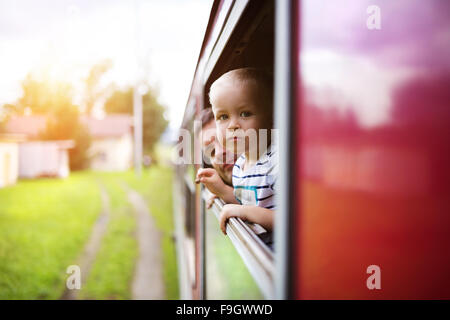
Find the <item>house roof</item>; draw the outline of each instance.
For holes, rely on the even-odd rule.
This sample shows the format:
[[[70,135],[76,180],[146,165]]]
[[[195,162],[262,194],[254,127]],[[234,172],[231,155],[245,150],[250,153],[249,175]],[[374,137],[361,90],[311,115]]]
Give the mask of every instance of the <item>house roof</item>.
[[[9,134],[20,134],[25,135],[28,137],[36,137],[41,131],[45,129],[46,125],[46,116],[22,116],[20,117],[14,117],[10,119],[7,123],[5,128],[5,132]]]
[[[132,115],[115,114],[111,115],[108,115],[101,119],[84,116],[81,117],[81,121],[87,126],[90,133],[94,138],[99,138],[118,137],[130,132],[131,132],[133,124],[133,119]],[[44,116],[39,116],[24,116],[11,118],[6,125],[5,132],[9,134],[20,134],[25,135],[30,138],[34,138],[38,136],[39,133],[45,129],[47,118]]]
[[[16,143],[21,142],[26,140],[26,135],[22,134],[16,134],[4,133],[0,133],[0,143],[8,142],[9,143]]]

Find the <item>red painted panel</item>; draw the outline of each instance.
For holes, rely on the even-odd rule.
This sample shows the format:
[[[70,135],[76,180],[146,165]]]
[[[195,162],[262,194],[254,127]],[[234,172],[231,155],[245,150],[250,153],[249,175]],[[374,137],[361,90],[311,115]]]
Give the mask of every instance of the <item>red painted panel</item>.
[[[300,298],[351,299],[370,298],[450,298],[450,147],[450,2],[443,0],[414,0],[378,1],[346,0],[333,2],[326,0],[299,1],[299,66],[297,84],[298,171],[296,181],[298,193],[296,228],[296,274],[295,297]],[[367,269],[371,264],[381,267],[381,289],[369,290],[366,285]],[[367,22],[379,8],[380,29],[368,29]]]

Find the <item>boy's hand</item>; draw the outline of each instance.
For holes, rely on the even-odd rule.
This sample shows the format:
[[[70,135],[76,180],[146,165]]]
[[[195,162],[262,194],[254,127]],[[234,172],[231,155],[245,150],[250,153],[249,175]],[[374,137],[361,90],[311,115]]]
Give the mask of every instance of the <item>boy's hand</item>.
[[[214,203],[214,200],[219,198],[218,196],[213,194],[206,202],[207,209],[210,209]]]
[[[226,235],[226,224],[229,218],[234,217],[242,219],[244,221],[248,221],[254,223],[260,224],[264,228],[269,231],[273,230],[274,220],[274,210],[267,209],[262,207],[254,206],[242,205],[230,204],[226,204],[223,208],[221,212],[219,221],[222,232]]]
[[[197,176],[195,182],[198,183],[202,183],[207,187],[210,192],[220,197],[221,197],[226,187],[226,185],[221,178],[215,169],[209,168],[200,168],[197,173]]]
[[[247,219],[244,215],[242,210],[241,210],[243,206],[242,205],[232,204],[227,204],[223,206],[223,207],[220,214],[220,220],[219,218],[220,227],[223,233],[226,235],[226,225],[228,221],[229,218],[233,217],[240,218],[245,221]]]

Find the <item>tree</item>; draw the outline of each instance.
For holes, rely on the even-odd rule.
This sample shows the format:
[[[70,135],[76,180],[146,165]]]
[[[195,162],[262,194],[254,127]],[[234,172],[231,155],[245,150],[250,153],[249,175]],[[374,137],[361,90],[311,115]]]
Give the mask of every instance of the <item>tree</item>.
[[[92,66],[86,79],[85,80],[85,94],[84,92],[85,100],[85,109],[86,114],[91,114],[97,102],[101,97],[105,95],[109,88],[102,88],[100,83],[103,76],[110,70],[112,66],[112,62],[108,59],[96,64]]]
[[[69,149],[69,156],[70,168],[73,170],[79,170],[87,168],[89,163],[87,152],[91,144],[92,139],[87,128],[80,120],[80,113],[78,107],[73,105],[69,105],[57,109],[56,108],[48,118],[46,127],[39,135],[40,138],[44,140],[74,140],[75,144],[74,148]]]
[[[16,106],[11,104],[4,104],[0,109],[0,133],[2,133],[6,131],[6,127],[7,123],[11,116],[15,112]]]
[[[23,94],[12,108],[15,114],[23,114],[28,110],[35,115],[48,115],[58,108],[70,105],[72,105],[73,90],[72,85],[66,82],[52,80],[46,73],[40,77],[38,77],[29,73],[23,81],[21,85]]]
[[[164,117],[165,107],[157,101],[157,94],[151,88],[143,97],[143,147],[145,152],[152,153],[155,145],[166,128],[169,122]],[[109,114],[115,114],[120,113],[133,115],[133,88],[128,88],[124,90],[115,90],[107,100],[104,106],[105,112]]]
[[[90,145],[91,139],[88,130],[81,122],[79,108],[72,103],[73,91],[72,86],[68,83],[61,81],[52,81],[45,75],[39,78],[30,74],[29,73],[22,83],[22,89],[23,93],[16,103],[8,106],[7,110],[9,115],[14,114],[23,115],[27,110],[33,115],[42,115],[46,116],[47,120],[46,128],[38,134],[40,139],[49,140],[74,140],[75,144],[74,148],[69,150],[70,160],[70,167],[74,170],[81,169],[87,166],[88,162],[88,158],[87,151]]]

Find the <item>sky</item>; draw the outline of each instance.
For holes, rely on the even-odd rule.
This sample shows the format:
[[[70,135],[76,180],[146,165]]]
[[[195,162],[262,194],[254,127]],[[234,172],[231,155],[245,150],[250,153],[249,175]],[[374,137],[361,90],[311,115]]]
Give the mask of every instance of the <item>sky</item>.
[[[139,78],[146,80],[159,91],[159,101],[168,107],[168,116],[171,128],[177,128],[181,122],[212,5],[213,0],[40,0],[0,0],[0,105],[16,101],[21,95],[20,83],[29,72],[38,72],[50,67],[55,78],[75,83],[87,75],[89,68],[96,63],[110,58],[114,65],[103,81],[113,82],[122,87],[133,84]]]

